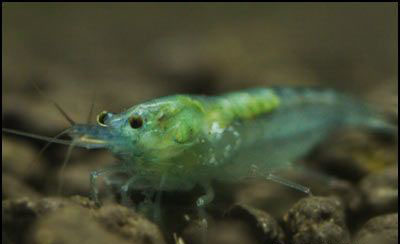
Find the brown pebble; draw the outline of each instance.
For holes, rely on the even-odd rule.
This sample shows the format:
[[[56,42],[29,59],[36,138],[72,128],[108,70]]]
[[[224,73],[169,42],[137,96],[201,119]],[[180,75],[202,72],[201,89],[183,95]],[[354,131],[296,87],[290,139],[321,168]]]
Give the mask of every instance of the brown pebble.
[[[297,244],[312,243],[349,243],[349,233],[345,221],[344,208],[340,200],[334,197],[307,197],[309,198],[304,198],[299,201],[284,215],[283,219],[291,239],[289,243]]]
[[[105,230],[101,225],[93,219],[89,211],[83,208],[75,206],[71,206],[64,208],[45,216],[38,221],[33,230],[31,235],[32,243],[39,244],[53,244],[60,243],[69,244],[74,244],[78,243],[87,244],[91,243],[102,244],[116,243],[125,244],[129,243],[128,241],[124,241],[121,237]]]
[[[254,244],[259,242],[254,238],[248,225],[247,225],[242,221],[230,219],[212,222],[208,221],[208,227],[209,228],[205,229],[201,227],[200,223],[191,222],[184,230],[182,234],[184,239],[186,243],[199,244],[203,244],[205,239],[206,244],[223,244],[227,243],[232,244]]]
[[[75,196],[70,199],[52,197],[39,200],[34,200],[27,198],[21,198],[3,201],[3,219],[4,229],[8,236],[9,240],[18,243],[117,243],[142,243],[165,244],[164,239],[156,225],[129,209],[116,204],[106,205],[99,209],[95,208],[95,204],[87,198],[79,196]],[[30,236],[28,240],[26,236]]]
[[[254,233],[254,237],[262,243],[274,243],[278,244],[280,243],[284,243],[284,235],[283,231],[274,218],[269,214],[259,209],[254,208],[250,206],[238,204],[233,207],[227,214],[230,218],[245,221]]]
[[[394,244],[398,243],[398,213],[393,213],[395,214],[390,214],[378,216],[371,219],[362,227],[356,235],[354,239],[353,243],[362,244],[372,244],[376,243],[383,244]]]
[[[28,232],[32,227],[37,220],[44,214],[57,210],[62,207],[69,203],[69,201],[58,198],[44,198],[40,200],[34,200],[27,197],[5,200],[2,201],[3,218],[4,230],[7,235],[9,240],[18,243],[25,243],[25,239]]]
[[[135,213],[132,209],[116,204],[109,204],[103,206],[96,211],[93,212],[95,219],[101,224],[109,231],[118,235],[131,243],[144,243],[161,244],[165,243],[164,239],[160,231],[157,226],[148,220],[143,216]]]
[[[357,213],[362,210],[363,202],[362,195],[358,187],[355,186],[348,181],[343,180],[339,179],[331,180],[328,190],[327,194],[331,196],[336,196],[340,198],[342,201],[344,207],[352,213]]]
[[[368,209],[375,213],[387,213],[397,211],[398,207],[398,170],[397,166],[388,167],[378,172],[370,174],[364,178],[362,180],[359,185],[364,198]]]

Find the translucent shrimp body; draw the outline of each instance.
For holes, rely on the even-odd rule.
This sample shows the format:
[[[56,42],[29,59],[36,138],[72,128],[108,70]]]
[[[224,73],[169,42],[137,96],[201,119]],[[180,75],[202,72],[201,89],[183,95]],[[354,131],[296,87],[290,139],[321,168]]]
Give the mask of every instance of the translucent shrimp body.
[[[256,170],[256,175],[283,183],[305,192],[310,192],[307,188],[277,177],[271,174],[302,156],[334,130],[341,127],[361,127],[392,132],[397,129],[383,120],[380,116],[361,103],[349,97],[330,90],[320,90],[305,88],[257,88],[224,94],[219,96],[202,96],[176,95],[151,100],[135,106],[119,114],[103,112],[97,117],[97,125],[75,124],[64,132],[73,138],[71,145],[88,148],[107,148],[120,160],[118,164],[92,172],[90,179],[92,190],[92,197],[98,202],[96,177],[107,174],[124,173],[130,177],[121,187],[122,198],[127,199],[129,189],[136,189],[153,191],[176,190],[189,190],[198,184],[205,188],[205,194],[197,200],[197,206],[202,207],[213,200],[214,194],[210,184],[211,180],[236,181],[249,176]],[[52,141],[67,144],[64,140],[53,139]],[[5,132],[18,133],[3,129]]]
[[[165,97],[149,101],[132,107],[119,115],[105,112],[98,116],[98,125],[76,125],[70,128],[69,134],[73,139],[75,145],[90,148],[107,148],[120,160],[119,164],[110,168],[93,172],[91,178],[94,199],[97,199],[96,177],[105,173],[123,172],[131,177],[121,189],[126,192],[130,189],[172,190],[188,190],[199,184],[205,188],[206,194],[198,200],[197,205],[202,206],[212,201],[213,193],[210,184],[211,180],[236,181],[249,175],[254,167],[264,175],[285,167],[294,160],[302,156],[331,132],[339,127],[356,126],[392,131],[393,127],[385,122],[376,114],[360,103],[348,97],[329,90],[324,91],[304,88],[259,88],[230,93],[215,97],[179,95]]]

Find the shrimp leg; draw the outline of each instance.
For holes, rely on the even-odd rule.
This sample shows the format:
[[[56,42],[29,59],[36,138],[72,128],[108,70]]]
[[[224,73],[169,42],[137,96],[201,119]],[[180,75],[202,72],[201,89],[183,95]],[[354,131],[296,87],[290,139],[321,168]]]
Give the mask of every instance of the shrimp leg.
[[[129,178],[126,183],[122,185],[120,189],[121,193],[121,201],[122,205],[127,206],[131,206],[133,205],[131,201],[131,200],[128,195],[130,186],[135,183],[137,182],[140,177],[134,176],[130,178]]]
[[[153,219],[157,222],[161,224],[162,224],[161,219],[161,202],[162,192],[161,190],[164,186],[166,179],[167,175],[165,174],[163,174],[160,181],[159,189],[160,189],[156,194],[155,204],[155,208],[153,214]]]
[[[214,190],[211,185],[210,182],[207,182],[200,185],[205,189],[205,194],[201,196],[197,199],[196,204],[198,208],[198,214],[200,218],[200,226],[202,234],[202,243],[206,243],[208,224],[208,222],[206,217],[206,213],[204,209],[205,206],[212,202],[215,196],[215,194]]]
[[[270,173],[266,176],[266,179],[289,187],[300,191],[311,196],[312,196],[312,194],[310,188],[304,186],[294,182],[280,177]]]
[[[111,165],[113,166],[106,167],[102,169],[97,170],[90,173],[90,182],[91,194],[91,198],[98,206],[100,203],[98,197],[97,177],[101,176],[105,174],[117,173],[120,172],[124,173],[127,170],[121,165]]]
[[[196,202],[197,207],[199,207],[200,208],[205,206],[211,202],[214,198],[215,194],[213,189],[210,183],[211,182],[206,182],[208,183],[203,183],[202,186],[205,190],[205,194],[198,198]]]

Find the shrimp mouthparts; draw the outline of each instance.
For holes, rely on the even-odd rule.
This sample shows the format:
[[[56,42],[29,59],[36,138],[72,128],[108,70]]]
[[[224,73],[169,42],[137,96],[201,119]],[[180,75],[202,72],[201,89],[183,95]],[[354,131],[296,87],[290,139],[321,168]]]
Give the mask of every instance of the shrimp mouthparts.
[[[68,129],[68,135],[72,138],[73,144],[79,147],[83,147],[88,149],[99,148],[105,148],[110,145],[110,142],[113,137],[110,129],[95,125],[77,124]]]

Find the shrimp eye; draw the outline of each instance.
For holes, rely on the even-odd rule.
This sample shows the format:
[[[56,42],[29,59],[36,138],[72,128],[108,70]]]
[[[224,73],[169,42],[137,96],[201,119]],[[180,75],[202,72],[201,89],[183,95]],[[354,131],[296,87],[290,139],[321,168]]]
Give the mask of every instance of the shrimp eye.
[[[142,117],[138,116],[132,116],[129,120],[130,126],[135,129],[142,127],[143,123],[143,121]]]
[[[97,123],[101,126],[106,127],[107,125],[105,124],[105,120],[109,117],[109,113],[106,111],[102,111],[97,117]]]

